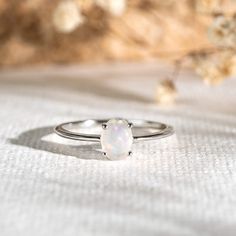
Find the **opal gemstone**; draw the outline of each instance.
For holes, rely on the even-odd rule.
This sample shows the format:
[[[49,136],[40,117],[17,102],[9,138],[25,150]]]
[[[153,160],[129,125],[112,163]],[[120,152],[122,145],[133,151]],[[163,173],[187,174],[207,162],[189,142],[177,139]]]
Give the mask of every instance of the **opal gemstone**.
[[[111,160],[118,160],[125,159],[129,154],[131,150],[133,142],[133,137],[131,127],[130,129],[129,124],[126,120],[120,119],[111,119],[106,123],[105,127],[102,131],[101,136],[101,144],[103,152],[107,154],[105,155]]]

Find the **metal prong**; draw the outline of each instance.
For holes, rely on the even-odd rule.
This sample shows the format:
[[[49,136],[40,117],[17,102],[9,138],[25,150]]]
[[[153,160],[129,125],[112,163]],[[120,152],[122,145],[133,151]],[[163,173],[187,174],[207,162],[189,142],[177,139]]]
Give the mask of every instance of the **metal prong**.
[[[129,151],[128,154],[128,156],[132,156],[133,152],[131,151]]]
[[[104,130],[107,129],[107,125],[108,124],[104,123],[103,122],[102,127]]]
[[[128,123],[128,127],[131,128],[133,127],[133,123]]]

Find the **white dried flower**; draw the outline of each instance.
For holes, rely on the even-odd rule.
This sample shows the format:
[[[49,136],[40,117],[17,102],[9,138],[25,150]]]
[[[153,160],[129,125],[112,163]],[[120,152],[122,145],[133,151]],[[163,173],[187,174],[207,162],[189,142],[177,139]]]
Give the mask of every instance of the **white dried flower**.
[[[111,13],[112,15],[119,16],[123,14],[126,8],[126,0],[95,0],[95,2],[98,6]]]
[[[236,56],[232,53],[230,53],[226,52],[228,53],[223,53],[219,55],[217,55],[217,59],[216,60],[204,59],[201,61],[199,61],[196,67],[196,71],[203,79],[206,84],[211,85],[217,85],[224,81],[227,78],[233,75],[235,75],[236,71]]]
[[[164,79],[157,87],[156,94],[156,100],[158,104],[167,105],[174,103],[175,100],[177,96],[177,91],[175,85],[172,80],[168,79]]]
[[[228,18],[224,16],[219,16],[217,17],[216,17],[209,29],[208,34],[209,40],[213,43],[218,46],[229,47],[236,47],[236,22],[235,18]]]
[[[77,4],[73,1],[69,0],[65,0],[59,3],[59,4],[56,8],[53,14],[53,24],[57,31],[64,33],[69,33],[73,31],[80,25],[84,22],[84,19]]]
[[[214,63],[208,62],[207,63],[203,63],[200,65],[199,66],[196,71],[203,79],[204,82],[208,85],[217,85],[221,83],[225,78],[225,76],[221,71]]]
[[[228,64],[230,68],[230,72],[231,76],[235,76],[236,74],[236,55],[233,55],[229,61],[228,63],[230,64]]]
[[[207,13],[217,11],[219,10],[221,3],[220,5],[220,0],[196,0],[196,8],[198,12]]]
[[[219,67],[223,73],[224,73],[226,78],[232,76],[236,75],[236,57],[235,53],[230,51],[231,52],[227,52],[223,53],[222,54],[220,58],[220,63]]]

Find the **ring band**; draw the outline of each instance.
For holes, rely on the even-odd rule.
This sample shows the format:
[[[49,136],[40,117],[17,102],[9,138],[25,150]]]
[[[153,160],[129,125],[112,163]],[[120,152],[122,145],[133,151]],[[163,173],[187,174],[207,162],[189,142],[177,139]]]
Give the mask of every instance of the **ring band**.
[[[174,132],[172,127],[166,124],[158,122],[153,121],[139,120],[127,120],[121,119],[115,118],[117,119],[96,119],[82,120],[71,122],[63,123],[55,127],[55,132],[60,136],[69,139],[82,141],[97,142],[101,142],[103,152],[109,159],[114,160],[121,159],[132,154],[131,148],[133,141],[143,141],[164,138],[169,136],[173,134]]]

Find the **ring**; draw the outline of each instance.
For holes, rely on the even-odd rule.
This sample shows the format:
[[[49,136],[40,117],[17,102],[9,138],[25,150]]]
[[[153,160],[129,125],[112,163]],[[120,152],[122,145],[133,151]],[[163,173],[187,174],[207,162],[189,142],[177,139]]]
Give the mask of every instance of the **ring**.
[[[158,122],[142,120],[127,120],[118,118],[106,120],[96,119],[81,120],[72,122],[63,123],[55,127],[55,133],[64,138],[75,140],[83,141],[96,142],[100,142],[101,144],[103,154],[110,160],[120,160],[132,155],[132,146],[133,142],[150,140],[163,138],[172,135],[174,132],[173,128],[169,125]]]

